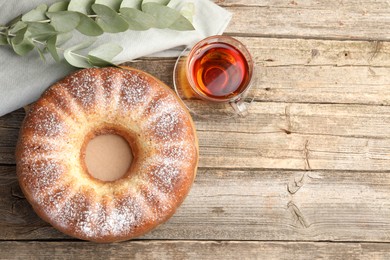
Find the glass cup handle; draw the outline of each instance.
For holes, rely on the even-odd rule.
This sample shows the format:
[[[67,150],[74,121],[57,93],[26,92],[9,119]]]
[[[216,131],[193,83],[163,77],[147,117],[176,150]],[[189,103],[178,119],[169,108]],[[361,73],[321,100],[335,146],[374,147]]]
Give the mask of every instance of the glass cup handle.
[[[244,117],[248,115],[248,108],[243,99],[241,99],[231,102],[230,103],[230,104],[238,115],[241,117]]]

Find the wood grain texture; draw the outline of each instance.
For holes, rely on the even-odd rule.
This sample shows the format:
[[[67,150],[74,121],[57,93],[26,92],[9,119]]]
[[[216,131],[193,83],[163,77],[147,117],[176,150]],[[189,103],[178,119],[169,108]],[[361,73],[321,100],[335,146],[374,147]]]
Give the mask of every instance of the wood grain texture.
[[[237,168],[272,168],[295,169],[372,170],[385,171],[389,169],[390,156],[389,151],[390,145],[388,124],[390,111],[389,107],[376,107],[368,106],[303,104],[267,103],[254,103],[250,108],[250,114],[247,118],[230,121],[222,121],[211,124],[206,120],[196,122],[200,142],[201,154],[200,165],[204,167]]]
[[[294,39],[274,39],[251,37],[236,37],[249,47],[256,65],[256,79],[254,85],[257,91],[255,100],[262,101],[292,102],[303,103],[329,103],[390,105],[390,43],[386,42],[310,40]],[[165,60],[148,60],[128,64],[144,70],[154,75],[158,75],[167,84],[173,87],[172,74],[175,59]]]
[[[256,168],[268,169],[272,168],[300,170],[317,169],[368,171],[387,171],[390,167],[390,127],[390,106],[349,105],[284,103],[254,102],[250,108],[250,115],[246,118],[230,120],[222,120],[210,123],[207,119],[196,118],[196,127],[198,132],[200,148],[200,166],[212,168]],[[0,126],[0,133],[4,133],[4,137],[0,142],[1,164],[14,164],[13,154],[14,146],[17,139],[17,131]]]
[[[389,40],[390,36],[383,32],[388,31],[390,24],[390,18],[388,14],[390,10],[390,6],[387,0],[372,1],[366,0],[354,0],[350,1],[342,0],[321,1],[313,0],[301,0],[287,1],[279,0],[275,1],[269,0],[265,1],[247,0],[233,1],[235,0],[215,0],[215,2],[223,6],[228,10],[233,13],[233,18],[226,31],[228,33],[255,36],[288,37],[347,39]]]
[[[196,241],[132,241],[115,244],[104,244],[100,245],[84,242],[0,242],[0,250],[2,255],[7,259],[30,259],[32,251],[37,259],[135,259],[139,260],[162,259],[173,259],[177,260],[188,259],[223,259],[227,260],[246,259],[291,259],[292,257],[303,260],[322,259],[342,260],[347,259],[388,259],[390,256],[390,244],[362,243],[337,243],[289,242],[285,243],[277,242],[232,242]]]
[[[24,197],[16,180],[14,154],[18,131],[24,115],[22,109],[0,118],[0,258],[11,259],[95,258],[178,259],[389,259],[390,245],[390,110],[390,15],[390,3],[386,0],[331,0],[327,1],[309,0],[213,0],[233,13],[233,18],[225,33],[242,41],[250,50],[256,65],[256,101],[250,108],[250,115],[246,119],[210,121],[195,117],[200,140],[200,170],[190,194],[173,218],[150,233],[136,241],[105,245],[76,241],[55,230],[37,217]],[[151,73],[169,85],[173,86],[172,75],[175,59],[144,59],[130,65]]]
[[[174,216],[170,220],[141,239],[180,239],[225,240],[277,240],[376,241],[389,242],[390,222],[390,173],[370,172],[293,171],[281,171],[271,170],[263,171],[253,170],[201,169],[190,194]],[[2,166],[0,172],[0,240],[71,239],[56,231],[37,217],[21,192],[15,177],[14,168]]]

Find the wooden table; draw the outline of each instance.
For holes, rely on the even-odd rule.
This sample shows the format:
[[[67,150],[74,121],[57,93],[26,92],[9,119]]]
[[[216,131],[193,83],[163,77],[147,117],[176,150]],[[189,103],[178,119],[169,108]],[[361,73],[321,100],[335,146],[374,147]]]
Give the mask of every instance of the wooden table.
[[[19,110],[0,118],[0,258],[66,258],[105,259],[118,257],[144,259],[266,259],[279,258],[314,259],[322,257],[333,259],[390,259],[390,22],[390,2],[386,0],[333,0],[325,1],[303,0],[225,0],[215,1],[233,13],[233,19],[226,32],[244,42],[253,54],[259,78],[257,98],[250,108],[250,115],[242,119],[218,122],[196,119],[196,125],[200,141],[200,164],[198,175],[190,194],[182,206],[168,222],[145,236],[133,241],[104,245],[74,240],[58,232],[37,217],[20,191],[15,174],[14,149],[24,112]],[[146,59],[132,65],[154,74],[172,87],[173,59]]]

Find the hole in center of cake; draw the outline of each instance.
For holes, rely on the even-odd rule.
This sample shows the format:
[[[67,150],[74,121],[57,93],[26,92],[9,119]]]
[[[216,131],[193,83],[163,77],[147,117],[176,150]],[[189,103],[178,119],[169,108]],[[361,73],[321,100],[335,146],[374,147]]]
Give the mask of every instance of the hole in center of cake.
[[[128,142],[121,136],[113,134],[106,134],[97,136],[88,142],[85,152],[85,163],[89,173],[93,177],[103,181],[114,181],[124,176],[128,171],[131,165],[133,158],[132,150]]]

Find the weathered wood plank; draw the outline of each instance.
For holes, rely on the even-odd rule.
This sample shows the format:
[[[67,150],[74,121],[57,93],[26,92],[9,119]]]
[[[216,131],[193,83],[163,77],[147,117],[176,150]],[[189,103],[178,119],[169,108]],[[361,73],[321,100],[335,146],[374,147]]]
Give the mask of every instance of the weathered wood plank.
[[[254,85],[257,89],[256,100],[263,101],[322,103],[341,103],[390,105],[390,43],[384,42],[350,41],[336,41],[289,39],[279,39],[236,37],[249,47],[256,64],[256,72],[257,79]],[[150,61],[146,62],[129,63],[130,66],[135,66],[161,78],[168,85],[172,86],[172,74],[174,63],[174,59]]]
[[[15,160],[15,148],[19,132],[19,129],[25,115],[23,108],[18,110],[1,117],[0,118],[0,164],[14,164]]]
[[[258,83],[257,87],[259,91],[257,99],[263,101],[308,102],[335,103],[386,104],[390,102],[389,84],[390,54],[390,43],[384,42],[352,41],[337,41],[315,40],[236,37],[247,45],[252,53],[257,67]],[[134,67],[142,69],[158,77],[172,87],[172,75],[175,59],[148,59],[127,64]],[[20,113],[11,116],[20,117]]]
[[[390,170],[390,127],[390,106],[349,105],[281,103],[254,102],[250,108],[250,115],[244,119],[212,121],[206,119],[196,118],[196,125],[199,137],[200,151],[200,167],[237,168],[269,168],[292,169],[316,169],[382,171]],[[1,163],[14,164],[13,152],[17,137],[17,130],[5,128],[0,126],[0,133],[2,137],[0,144]]]
[[[201,169],[189,196],[171,219],[140,239],[189,239],[222,240],[296,240],[369,241],[390,242],[390,177],[390,173],[366,172],[292,171],[259,171],[213,170]],[[0,240],[47,239],[70,239],[47,225],[35,215],[20,190],[14,172],[14,167],[0,167]]]
[[[255,103],[250,109],[250,114],[247,118],[239,119],[235,122],[229,120],[211,124],[208,120],[200,120],[196,122],[200,143],[200,165],[204,167],[278,168],[291,169],[333,169],[356,170],[377,170],[384,171],[389,169],[390,156],[389,152],[390,144],[390,133],[388,128],[390,111],[388,107],[355,106],[347,105],[322,105],[300,104],[266,103]]]
[[[331,38],[338,39],[360,39],[389,40],[390,36],[385,33],[389,29],[390,21],[388,14],[390,10],[390,5],[386,0],[374,1],[365,0],[341,1],[336,0],[328,1],[318,1],[314,0],[302,1],[298,0],[294,1],[267,1],[245,0],[238,1],[230,0],[216,0],[217,3],[223,6],[228,10],[233,13],[233,18],[227,29],[227,33],[255,36],[305,37]]]
[[[0,242],[0,250],[4,259],[30,259],[31,257],[39,259],[127,259],[179,259],[230,259],[234,260],[239,259],[291,259],[292,257],[303,260],[322,259],[342,260],[347,259],[388,259],[390,256],[390,245],[381,243],[336,243],[290,242],[286,243],[276,242],[258,242],[254,241],[242,242],[191,241],[132,241],[123,243],[109,244],[94,244],[86,242]]]

